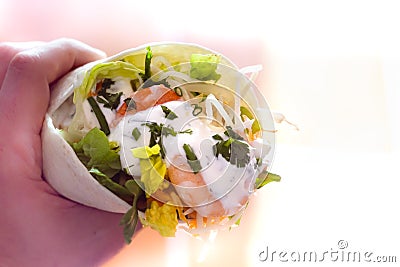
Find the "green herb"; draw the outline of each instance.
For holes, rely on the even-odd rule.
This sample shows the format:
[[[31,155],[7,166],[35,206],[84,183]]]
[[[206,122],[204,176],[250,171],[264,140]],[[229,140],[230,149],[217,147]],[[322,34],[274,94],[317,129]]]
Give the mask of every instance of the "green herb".
[[[138,213],[137,204],[139,199],[143,194],[143,192],[140,187],[136,182],[135,180],[128,180],[125,184],[125,186],[129,192],[133,195],[132,208],[131,208],[125,213],[120,222],[120,225],[123,226],[123,231],[125,242],[128,244],[130,244],[136,228],[138,220]]]
[[[161,148],[161,154],[164,159],[165,154],[162,143],[162,136],[166,136],[170,135],[175,136],[178,134],[191,134],[194,132],[190,129],[189,129],[182,131],[176,132],[172,127],[168,126],[164,126],[164,124],[158,124],[155,122],[148,122],[141,125],[146,125],[149,129],[150,135],[149,147],[154,147],[157,143]]]
[[[143,124],[141,124],[148,127],[151,134],[150,142],[149,147],[154,146],[161,137],[162,136],[166,136],[170,135],[175,136],[178,134],[192,134],[194,130],[190,129],[187,129],[183,131],[176,132],[172,127],[168,126],[166,126],[162,123],[158,124],[155,122],[148,122]]]
[[[223,138],[218,134],[216,134],[211,137],[216,140],[223,141]]]
[[[110,130],[106,119],[104,115],[101,110],[96,101],[93,97],[92,97],[87,98],[87,99],[99,123],[100,127],[101,130],[107,135],[111,134],[110,133]]]
[[[172,111],[167,107],[163,105],[161,105],[162,110],[164,113],[166,118],[170,120],[174,120],[175,119],[179,117]]]
[[[151,62],[153,55],[150,47],[149,46],[146,48],[147,52],[145,58],[145,70],[144,74],[141,75],[144,82],[150,78],[151,76]]]
[[[195,97],[200,95],[200,93],[198,92],[192,91],[191,94]]]
[[[122,95],[122,92],[116,93],[110,93],[106,91],[111,87],[111,85],[115,83],[114,81],[108,78],[106,78],[102,81],[101,85],[101,89],[97,92],[97,96],[96,98],[97,102],[102,103],[105,108],[109,108],[112,110],[116,110],[120,103],[120,99]]]
[[[89,171],[94,178],[102,185],[118,196],[125,201],[129,203],[132,201],[133,197],[132,193],[131,193],[123,186],[122,186],[114,181],[109,177],[96,168],[93,168],[89,170]]]
[[[161,125],[162,129],[161,132],[163,136],[167,136],[170,135],[175,136],[179,133],[175,131],[172,127],[168,126]]]
[[[118,92],[120,93],[111,94],[113,93],[104,93],[100,95],[100,93],[96,98],[96,99],[98,102],[103,104],[103,107],[113,110],[117,109],[120,103],[120,99],[122,95],[122,92]]]
[[[102,82],[101,87],[101,91],[105,91],[105,90],[110,88],[111,86],[111,85],[115,84],[115,80],[114,82],[113,80],[109,78],[105,78]]]
[[[194,116],[198,116],[202,111],[203,110],[202,107],[197,104],[193,104],[190,106],[194,107],[193,112],[192,110],[192,115]]]
[[[187,129],[183,131],[182,131],[177,132],[180,133],[184,134],[184,133],[188,134],[192,134],[193,132],[193,130],[191,129]]]
[[[226,131],[224,133],[225,135],[237,140],[243,140],[245,139],[234,131],[233,130],[231,126],[227,126],[226,129]]]
[[[154,122],[148,122],[143,124],[149,128],[150,136],[149,147],[153,147],[154,145],[158,144],[160,140],[159,140],[161,136],[162,124],[160,125]],[[161,147],[162,147],[161,143],[160,146]]]
[[[175,86],[174,91],[177,95],[181,97],[183,94],[182,89],[180,87],[176,87]]]
[[[127,111],[134,109],[136,109],[136,102],[131,98],[126,98],[124,101],[127,106]]]
[[[267,184],[271,182],[278,182],[282,179],[281,178],[279,175],[275,174],[265,171],[264,171],[260,173],[260,175],[256,178],[255,187],[256,189],[260,189],[261,188]]]
[[[236,133],[228,126],[227,129],[224,133],[228,136],[228,140],[223,140],[220,135],[214,135],[212,139],[219,140],[214,146],[214,151],[217,157],[220,155],[232,164],[238,167],[245,167],[250,161],[250,157],[249,153],[250,153],[249,145],[245,142],[241,136]]]
[[[163,85],[168,88],[170,88],[171,87],[167,80],[167,78],[157,81],[152,80],[154,79],[149,78],[143,86],[148,87],[150,87],[154,85]]]
[[[202,168],[200,162],[194,152],[191,146],[187,144],[184,144],[183,146],[184,152],[185,150],[187,160],[194,173],[198,173]]]
[[[132,136],[134,137],[136,141],[140,138],[141,134],[138,128],[136,126],[132,131]]]

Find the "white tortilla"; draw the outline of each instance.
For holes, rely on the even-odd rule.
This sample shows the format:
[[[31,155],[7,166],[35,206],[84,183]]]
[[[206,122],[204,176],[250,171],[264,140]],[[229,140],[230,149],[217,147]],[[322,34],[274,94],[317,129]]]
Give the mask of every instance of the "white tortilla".
[[[131,54],[138,54],[143,55],[143,65],[147,46],[151,46],[153,54],[163,54],[171,61],[190,62],[190,55],[194,53],[213,54],[219,54],[211,50],[194,44],[176,43],[154,43],[135,48],[124,51],[114,56],[95,62],[89,63],[71,72],[58,81],[52,89],[50,104],[43,124],[42,133],[43,169],[44,176],[48,183],[59,193],[65,197],[84,205],[111,212],[122,213],[126,213],[131,206],[97,182],[80,161],[71,147],[63,138],[55,127],[53,123],[52,117],[55,111],[73,94],[74,88],[78,87],[83,80],[85,73],[98,63],[114,61]],[[221,63],[236,69],[238,68],[227,58],[221,56]]]

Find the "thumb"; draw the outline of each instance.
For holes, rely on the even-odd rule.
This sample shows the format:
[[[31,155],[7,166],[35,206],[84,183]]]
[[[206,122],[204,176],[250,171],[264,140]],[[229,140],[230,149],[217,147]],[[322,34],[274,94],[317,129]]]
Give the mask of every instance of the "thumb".
[[[0,128],[13,126],[13,130],[19,132],[32,132],[39,133],[44,116],[48,106],[50,93],[49,84],[53,82],[74,68],[89,62],[105,57],[105,53],[75,40],[67,39],[59,39],[16,54],[10,62],[0,92]]]

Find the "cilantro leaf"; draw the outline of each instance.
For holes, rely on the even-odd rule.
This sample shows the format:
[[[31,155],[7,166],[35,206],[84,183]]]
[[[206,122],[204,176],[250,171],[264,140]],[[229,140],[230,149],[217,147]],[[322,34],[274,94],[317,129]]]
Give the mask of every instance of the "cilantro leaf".
[[[243,140],[245,139],[234,131],[233,130],[231,126],[227,126],[225,131],[224,134],[234,139],[239,140]]]
[[[228,136],[228,140],[224,140],[221,136],[217,134],[213,136],[213,140],[220,140],[214,146],[214,151],[217,157],[220,155],[226,160],[232,164],[240,168],[246,166],[250,161],[250,151],[249,146],[240,135],[234,132],[231,127],[227,127],[227,130],[223,133]]]
[[[107,88],[108,89],[116,82],[108,78],[105,78],[101,83],[101,87],[99,91],[97,92],[97,96],[96,98],[97,102],[103,104],[104,107],[113,110],[117,109],[120,103],[120,99],[122,95],[122,92],[116,93],[111,93],[107,92]]]
[[[161,148],[161,154],[164,159],[165,154],[162,143],[162,136],[166,136],[170,135],[175,136],[178,134],[191,134],[194,132],[190,129],[187,129],[183,131],[176,132],[172,127],[168,126],[166,126],[162,123],[158,124],[155,122],[148,122],[141,125],[146,125],[149,129],[150,135],[149,147],[154,147],[157,143]]]
[[[122,95],[122,92],[116,93],[112,93],[104,92],[106,93],[98,94],[96,98],[96,99],[99,103],[103,104],[103,107],[113,110],[117,109],[120,103],[120,99]]]
[[[234,140],[230,145],[230,150],[231,154],[230,159],[230,163],[235,165],[238,167],[244,167],[248,164],[250,159],[249,152],[249,147],[247,143],[238,140]]]

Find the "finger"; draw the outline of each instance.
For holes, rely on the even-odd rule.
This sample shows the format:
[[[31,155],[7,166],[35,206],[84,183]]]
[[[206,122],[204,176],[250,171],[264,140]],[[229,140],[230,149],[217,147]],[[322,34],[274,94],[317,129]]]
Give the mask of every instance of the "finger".
[[[0,44],[0,89],[2,84],[7,70],[10,62],[16,54],[17,54],[22,51],[30,49],[45,44],[42,42],[5,42]]]
[[[48,85],[72,69],[88,62],[104,57],[104,53],[80,42],[67,39],[60,39],[31,49],[20,52],[14,56],[9,65],[0,92],[0,126],[8,126],[12,125],[13,131],[22,132],[33,131],[39,134],[41,127],[42,121],[48,105],[50,92]]]

